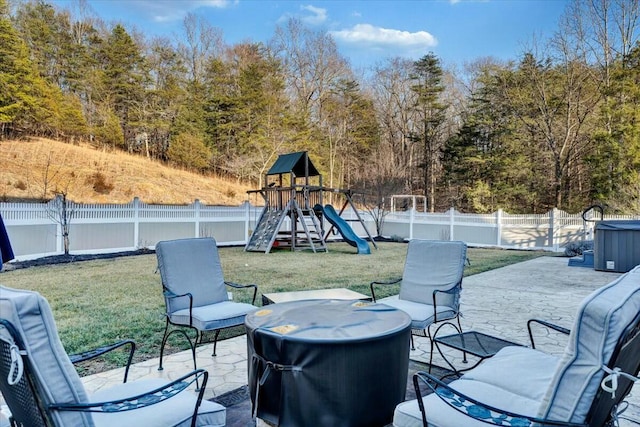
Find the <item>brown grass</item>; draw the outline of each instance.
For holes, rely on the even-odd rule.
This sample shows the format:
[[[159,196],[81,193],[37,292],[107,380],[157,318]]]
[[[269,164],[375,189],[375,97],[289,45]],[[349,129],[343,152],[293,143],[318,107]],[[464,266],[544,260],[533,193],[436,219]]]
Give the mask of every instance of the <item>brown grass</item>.
[[[36,139],[29,141],[0,141],[0,201],[49,200],[57,193],[65,192],[70,200],[80,203],[128,203],[135,197],[148,204],[188,204],[197,199],[208,205],[238,205],[247,199],[246,191],[252,189],[250,185],[219,177],[202,175],[172,168],[153,160],[123,152],[97,149],[89,145],[74,145],[46,139]]]

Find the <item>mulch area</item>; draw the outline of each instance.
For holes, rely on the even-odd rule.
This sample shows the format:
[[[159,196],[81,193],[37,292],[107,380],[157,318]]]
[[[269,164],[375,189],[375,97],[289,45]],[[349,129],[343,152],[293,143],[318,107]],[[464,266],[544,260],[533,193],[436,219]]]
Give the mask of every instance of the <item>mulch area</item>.
[[[12,269],[18,269],[39,266],[79,262],[92,260],[116,258],[120,257],[142,255],[155,253],[155,251],[144,248],[139,250],[97,254],[82,254],[56,255],[39,258],[31,260],[20,261],[16,261],[6,264],[5,267],[7,270]]]

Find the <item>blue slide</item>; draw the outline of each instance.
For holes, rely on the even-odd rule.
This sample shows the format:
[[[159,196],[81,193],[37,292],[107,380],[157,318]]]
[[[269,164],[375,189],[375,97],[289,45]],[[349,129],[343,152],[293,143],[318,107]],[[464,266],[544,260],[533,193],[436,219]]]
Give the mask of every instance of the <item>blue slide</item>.
[[[315,205],[315,210],[318,210],[322,212],[327,220],[339,231],[345,241],[352,246],[357,247],[357,254],[370,254],[370,248],[367,241],[357,236],[349,224],[341,217],[337,213],[332,205],[328,204],[323,207],[320,205]]]

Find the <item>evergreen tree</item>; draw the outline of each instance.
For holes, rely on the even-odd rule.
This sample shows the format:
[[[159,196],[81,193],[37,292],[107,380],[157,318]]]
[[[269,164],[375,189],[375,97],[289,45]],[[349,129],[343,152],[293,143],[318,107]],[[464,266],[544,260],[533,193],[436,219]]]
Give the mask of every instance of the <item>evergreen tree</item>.
[[[151,78],[151,84],[146,99],[144,110],[146,114],[144,121],[148,130],[147,146],[145,150],[147,156],[166,160],[169,147],[169,140],[171,133],[171,128],[178,116],[181,106],[185,101],[186,96],[184,76],[186,69],[176,49],[165,39],[154,39],[151,44],[150,51],[147,57]]]
[[[13,26],[10,19],[6,0],[0,0],[0,127],[0,135],[20,134],[51,135],[55,133],[55,126],[58,122],[56,98],[59,94],[40,77],[29,57],[28,49]]]
[[[103,70],[102,81],[104,92],[102,99],[113,110],[120,121],[125,142],[129,151],[133,150],[135,139],[136,127],[141,117],[141,109],[145,95],[145,90],[149,81],[148,69],[140,48],[130,36],[122,25],[118,24],[112,29],[110,36],[104,42],[100,51]]]
[[[612,68],[610,85],[606,97],[607,101],[602,108],[603,123],[608,125],[597,130],[593,137],[595,149],[589,159],[593,192],[593,199],[603,202],[622,213],[637,214],[636,210],[640,203],[640,197],[636,191],[640,186],[640,43],[638,43],[628,56],[617,61]]]
[[[443,72],[439,60],[435,54],[429,53],[414,63],[412,79],[414,83],[411,88],[417,95],[415,110],[417,117],[412,140],[420,144],[422,155],[422,160],[419,166],[423,171],[423,189],[428,201],[429,210],[433,212],[435,207],[435,199],[437,180],[441,163],[442,150],[443,146],[442,127],[445,121],[446,106],[441,102],[440,95],[444,89],[442,81]]]

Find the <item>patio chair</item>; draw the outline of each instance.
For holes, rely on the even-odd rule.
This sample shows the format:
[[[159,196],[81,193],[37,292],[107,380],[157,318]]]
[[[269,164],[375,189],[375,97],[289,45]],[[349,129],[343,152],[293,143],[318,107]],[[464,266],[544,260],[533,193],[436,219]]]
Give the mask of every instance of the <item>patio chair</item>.
[[[640,265],[632,271],[594,292],[583,301],[577,313],[572,330],[556,327],[549,323],[532,320],[529,324],[539,323],[569,334],[568,343],[561,357],[536,350],[532,340],[532,347],[507,347],[448,385],[424,372],[417,373],[413,378],[418,398],[398,405],[394,411],[394,427],[423,426],[440,427],[497,425],[502,426],[545,426],[594,427],[609,426],[625,407],[622,402],[630,391],[640,369]],[[434,392],[422,398],[419,393],[421,381]]]
[[[413,239],[409,243],[402,278],[387,282],[373,281],[370,286],[373,301],[389,305],[406,312],[412,318],[412,349],[414,349],[413,334],[417,332],[430,339],[431,350],[430,354],[430,365],[432,361],[434,345],[431,327],[439,322],[456,320],[458,332],[461,332],[459,303],[463,274],[466,258],[467,247],[465,243],[460,241],[442,241]],[[400,284],[399,295],[376,300],[375,288],[380,285],[392,285]]]
[[[222,329],[243,325],[246,314],[256,309],[254,305],[257,292],[257,285],[241,285],[224,280],[216,242],[213,238],[191,238],[159,242],[156,246],[157,261],[161,277],[166,309],[166,324],[160,352],[159,370],[163,370],[163,353],[169,336],[175,332],[181,333],[188,341],[192,352],[194,366],[196,370],[196,346],[204,342],[204,333],[215,332],[212,356],[216,356],[217,340]],[[251,304],[231,301],[226,286],[238,289],[253,289]],[[193,341],[185,331],[185,327],[195,331],[195,337]]]
[[[195,394],[188,387],[198,379],[206,383],[208,374],[203,370],[193,371],[173,381],[158,378],[126,382],[135,344],[129,340],[69,358],[60,341],[50,307],[46,299],[36,292],[0,287],[0,391],[10,410],[12,426],[46,427],[55,426],[61,427],[162,426],[225,426],[226,408],[216,403],[203,400],[203,392]],[[124,371],[124,383],[89,394],[72,364],[99,356],[113,349],[129,347],[128,363]]]

